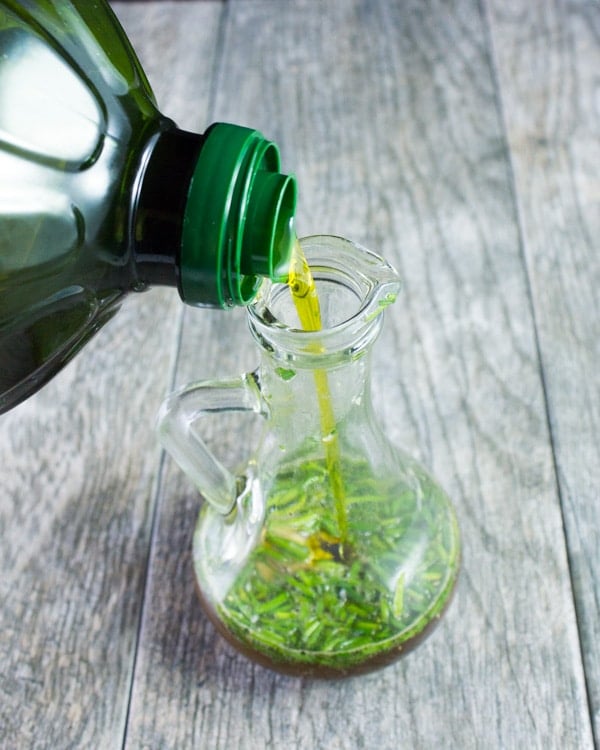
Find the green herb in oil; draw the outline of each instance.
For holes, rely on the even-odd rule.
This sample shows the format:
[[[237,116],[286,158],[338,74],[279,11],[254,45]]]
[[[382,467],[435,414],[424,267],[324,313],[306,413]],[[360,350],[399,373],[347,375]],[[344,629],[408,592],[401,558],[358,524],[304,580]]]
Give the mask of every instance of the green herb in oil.
[[[432,482],[430,492],[439,494],[439,510],[424,521],[415,492],[407,487],[388,487],[369,473],[366,463],[342,463],[348,511],[348,556],[333,533],[337,526],[334,504],[314,502],[316,476],[326,500],[331,498],[327,461],[306,461],[290,468],[279,476],[270,494],[263,534],[217,611],[229,631],[247,648],[267,655],[274,664],[312,664],[343,671],[383,653],[406,648],[441,614],[453,586],[458,564],[458,551],[449,521],[445,498]],[[398,561],[410,560],[409,552],[415,543],[415,537],[429,539],[429,544],[415,569],[398,569]],[[377,507],[377,521],[374,526],[372,512]]]

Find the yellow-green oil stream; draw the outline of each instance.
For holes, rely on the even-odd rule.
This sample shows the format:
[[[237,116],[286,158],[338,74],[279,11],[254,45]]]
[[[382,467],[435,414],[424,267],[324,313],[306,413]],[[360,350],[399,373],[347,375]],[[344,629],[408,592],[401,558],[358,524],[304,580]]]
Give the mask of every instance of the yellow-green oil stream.
[[[320,414],[321,437],[324,448],[330,485],[335,505],[335,510],[340,536],[340,545],[342,549],[347,537],[348,527],[343,479],[341,473],[341,463],[340,450],[336,427],[336,422],[331,397],[327,374],[324,370],[317,369],[314,373],[317,401]],[[297,239],[291,257],[288,275],[288,284],[302,329],[306,331],[318,331],[322,329],[322,324],[318,294],[312,273]]]

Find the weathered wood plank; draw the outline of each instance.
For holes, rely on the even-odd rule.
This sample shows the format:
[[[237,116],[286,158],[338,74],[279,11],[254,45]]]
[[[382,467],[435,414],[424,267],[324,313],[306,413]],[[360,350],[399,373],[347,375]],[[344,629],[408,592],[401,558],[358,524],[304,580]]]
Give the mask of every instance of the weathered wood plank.
[[[598,505],[600,474],[600,260],[597,244],[600,237],[600,109],[598,72],[600,68],[600,7],[597,2],[582,0],[562,3],[539,0],[531,3],[488,1],[490,20],[521,221],[524,248],[528,264],[561,497],[596,739],[600,741],[600,528]]]
[[[179,330],[181,305],[174,290],[162,290],[130,300],[118,315],[51,384],[30,400],[0,419],[0,515],[2,571],[0,578],[0,744],[1,748],[120,748],[123,739],[146,570],[159,454],[152,428],[157,407],[171,377]],[[190,11],[184,18],[173,12],[175,4],[167,3],[149,10],[135,6],[116,8],[132,30],[164,108],[189,126],[199,127],[209,91],[208,81],[188,76],[188,66],[212,60],[220,4],[205,4]],[[193,43],[180,50],[177,41],[193,34]],[[165,65],[170,74],[154,75]]]
[[[510,170],[485,25],[477,2],[295,2],[229,2],[212,119],[227,119],[257,126],[281,145],[285,164],[297,171],[301,190],[299,225],[301,233],[338,232],[379,250],[398,266],[407,282],[403,297],[388,311],[385,330],[376,353],[374,385],[386,427],[399,443],[427,462],[455,498],[464,537],[464,568],[456,599],[438,631],[412,655],[378,674],[337,683],[295,680],[272,674],[240,658],[216,635],[196,604],[189,549],[199,498],[169,461],[163,477],[128,736],[128,747],[452,748],[591,747],[589,719],[527,280],[521,252]],[[252,344],[239,314],[191,313],[186,316],[177,382],[240,371],[254,363]],[[215,426],[226,455],[235,439]]]

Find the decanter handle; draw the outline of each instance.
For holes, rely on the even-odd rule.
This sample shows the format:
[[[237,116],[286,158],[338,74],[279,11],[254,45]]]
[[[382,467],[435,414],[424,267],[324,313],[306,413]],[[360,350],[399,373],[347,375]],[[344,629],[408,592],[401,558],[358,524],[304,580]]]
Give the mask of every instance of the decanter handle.
[[[156,426],[159,439],[163,446],[198,489],[217,511],[225,515],[231,511],[235,503],[237,495],[236,477],[220,462],[208,448],[195,428],[195,423],[204,415],[230,411],[264,413],[262,397],[256,376],[251,372],[235,378],[192,383],[169,395],[160,407]]]

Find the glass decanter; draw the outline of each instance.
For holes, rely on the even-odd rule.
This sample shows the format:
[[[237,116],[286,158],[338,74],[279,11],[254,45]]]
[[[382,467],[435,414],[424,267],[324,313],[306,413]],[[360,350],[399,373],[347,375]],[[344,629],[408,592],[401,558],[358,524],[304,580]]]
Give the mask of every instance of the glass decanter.
[[[193,548],[196,578],[203,606],[218,630],[242,653],[270,668],[292,674],[331,677],[368,671],[397,659],[432,630],[450,601],[459,568],[459,533],[453,509],[446,494],[418,463],[389,443],[374,416],[370,392],[371,350],[381,328],[384,308],[395,300],[400,282],[395,270],[378,256],[342,238],[321,236],[300,241],[315,280],[323,328],[317,331],[301,330],[297,310],[287,284],[265,281],[248,312],[249,325],[261,355],[257,370],[232,379],[192,384],[171,395],[162,406],[158,422],[160,440],[206,498],[198,518]],[[208,449],[197,429],[205,415],[233,411],[257,413],[265,418],[261,437],[240,471],[230,472]]]

